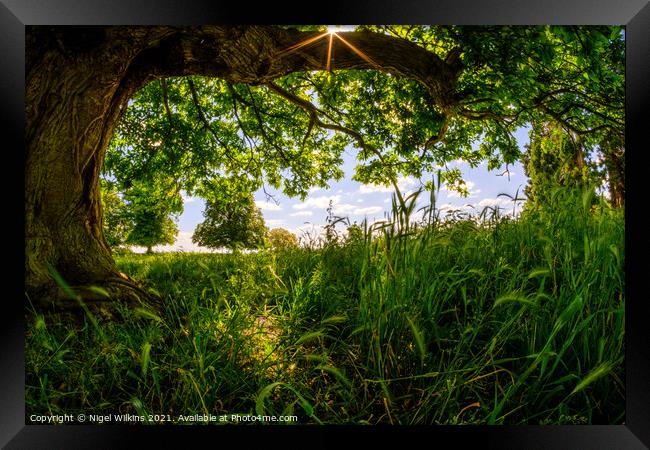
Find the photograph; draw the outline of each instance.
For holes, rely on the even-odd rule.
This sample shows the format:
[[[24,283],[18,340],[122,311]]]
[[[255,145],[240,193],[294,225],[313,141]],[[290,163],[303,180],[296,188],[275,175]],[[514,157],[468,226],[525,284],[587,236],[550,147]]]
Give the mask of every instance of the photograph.
[[[26,31],[26,290],[28,305],[26,352],[26,421],[53,421],[84,413],[91,422],[133,420],[155,423],[289,421],[320,424],[622,424],[625,419],[624,359],[625,31],[621,26],[315,26],[83,27],[28,27]]]
[[[550,446],[561,442],[558,431],[566,428],[568,443],[607,435],[596,448],[624,442],[627,448],[642,448],[647,436],[627,431],[640,419],[639,370],[648,370],[630,333],[631,301],[638,305],[639,292],[629,285],[641,250],[626,247],[640,223],[625,201],[637,202],[641,192],[627,187],[626,150],[639,121],[630,109],[630,88],[639,77],[630,63],[639,29],[621,24],[450,24],[410,19],[371,23],[362,20],[340,24],[140,24],[136,21],[36,21],[24,24],[22,123],[24,197],[21,226],[24,230],[22,302],[21,431],[12,448],[24,448],[31,430],[99,430],[105,435],[117,426],[139,429],[340,429],[487,430],[489,448],[498,448],[499,430],[503,430],[502,448],[518,448],[523,441],[517,430],[551,431]]]

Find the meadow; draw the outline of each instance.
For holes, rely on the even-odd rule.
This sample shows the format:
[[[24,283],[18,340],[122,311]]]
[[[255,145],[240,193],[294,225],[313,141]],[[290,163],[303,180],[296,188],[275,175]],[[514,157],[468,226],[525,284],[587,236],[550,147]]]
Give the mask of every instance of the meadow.
[[[392,220],[365,227],[353,237],[334,239],[322,246],[242,254],[125,254],[115,256],[120,270],[140,281],[163,300],[163,311],[121,307],[116,321],[88,315],[80,323],[32,311],[27,313],[26,358],[26,414],[59,414],[67,413],[161,415],[159,422],[185,415],[296,415],[300,424],[618,424],[625,420],[624,349],[624,218],[622,209],[613,209],[590,191],[556,189],[547,208],[530,210],[515,220],[488,208],[476,217],[455,216],[445,221],[433,206],[426,212],[424,221],[414,221],[413,203],[394,208]]]

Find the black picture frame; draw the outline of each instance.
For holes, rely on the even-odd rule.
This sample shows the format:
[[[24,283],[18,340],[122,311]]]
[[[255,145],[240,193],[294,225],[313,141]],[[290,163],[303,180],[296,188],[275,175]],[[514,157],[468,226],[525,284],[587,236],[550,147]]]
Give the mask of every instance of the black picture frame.
[[[643,182],[648,140],[643,129],[642,115],[650,97],[650,4],[645,0],[541,0],[526,2],[515,0],[439,0],[435,2],[393,1],[388,0],[356,2],[334,1],[284,6],[272,1],[260,6],[247,2],[197,0],[178,2],[171,0],[117,1],[85,0],[0,0],[1,122],[7,126],[1,142],[5,155],[15,155],[6,162],[5,175],[15,175],[4,188],[11,213],[7,214],[9,238],[16,253],[6,258],[16,271],[3,291],[0,364],[0,444],[8,449],[27,448],[130,448],[136,439],[145,441],[150,448],[187,446],[189,436],[209,438],[213,444],[226,445],[221,439],[227,434],[241,445],[252,435],[257,439],[278,438],[290,446],[341,442],[336,431],[353,432],[363,439],[399,436],[405,445],[417,445],[413,434],[428,433],[426,441],[436,446],[440,439],[452,439],[455,447],[475,444],[489,448],[643,449],[650,446],[650,413],[650,328],[647,324],[649,299],[643,290],[648,239],[643,207],[644,195]],[[626,24],[626,142],[626,304],[626,421],[624,425],[557,426],[433,427],[290,427],[303,436],[296,442],[290,430],[271,427],[189,427],[93,425],[63,426],[25,424],[24,383],[24,291],[23,287],[24,247],[23,198],[19,192],[24,185],[24,151],[25,25],[88,25],[169,24],[186,25],[208,23],[253,23],[257,24],[320,23],[521,24]]]

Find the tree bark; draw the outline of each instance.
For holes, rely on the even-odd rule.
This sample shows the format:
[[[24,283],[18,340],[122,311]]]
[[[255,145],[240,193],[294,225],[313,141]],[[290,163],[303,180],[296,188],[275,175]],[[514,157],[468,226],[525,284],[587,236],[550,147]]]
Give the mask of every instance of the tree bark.
[[[235,83],[263,84],[294,71],[325,70],[328,39],[316,39],[303,46],[298,45],[322,34],[269,27],[26,27],[26,127],[25,210],[26,254],[25,281],[26,293],[33,304],[62,306],[72,304],[51,274],[55,271],[83,298],[98,297],[87,286],[99,286],[108,291],[112,299],[137,299],[144,294],[135,283],[117,271],[109,248],[102,234],[102,217],[98,180],[107,147],[122,112],[127,106],[129,98],[140,88],[152,80],[169,76],[198,75],[221,77]],[[456,57],[447,62],[411,42],[379,34],[359,32],[355,33],[339,33],[355,48],[364,52],[362,57],[346,45],[338,44],[332,69],[376,69],[417,80],[427,87],[438,105],[446,112],[454,106],[454,86],[461,69]]]
[[[26,292],[34,304],[63,303],[64,293],[53,281],[51,270],[55,270],[68,284],[81,286],[106,285],[108,280],[115,280],[114,285],[123,285],[126,281],[116,270],[107,244],[102,233],[102,217],[98,182],[105,151],[121,110],[125,107],[132,90],[121,83],[128,68],[128,61],[134,57],[134,51],[125,40],[100,29],[82,29],[80,37],[67,28],[55,30],[37,28],[28,34],[26,96],[26,139],[27,153],[25,177]],[[108,47],[108,40],[114,40],[116,45]]]

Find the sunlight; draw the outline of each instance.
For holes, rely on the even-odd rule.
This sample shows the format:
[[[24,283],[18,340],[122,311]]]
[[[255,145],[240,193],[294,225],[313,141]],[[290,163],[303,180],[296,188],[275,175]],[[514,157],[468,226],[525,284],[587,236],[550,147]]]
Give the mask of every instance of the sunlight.
[[[296,44],[295,44],[280,52],[279,51],[279,55],[286,53],[290,53],[315,42],[319,40],[324,37],[329,35],[329,32],[325,32],[318,35],[314,37],[301,41]]]
[[[342,32],[350,32],[355,30],[356,26],[352,25],[327,25],[327,32],[330,34],[334,34]]]
[[[332,34],[337,37],[339,39],[360,57],[370,64],[376,67],[380,66],[375,62],[366,54],[353,45],[336,33]]]
[[[355,53],[365,61],[378,68],[380,66],[366,54],[338,34],[340,33],[354,31],[356,26],[350,25],[327,25],[325,32],[299,42],[279,52],[277,56],[293,52],[316,42],[327,36],[329,37],[328,46],[326,65],[326,71],[331,73],[331,64],[333,49],[333,38],[336,37]]]
[[[342,26],[338,25],[328,25],[327,28],[327,32],[331,35],[335,34],[335,33],[343,31],[342,30]]]
[[[333,38],[336,32],[330,31],[329,37],[328,50],[326,71],[331,73],[331,58],[332,52]]]

